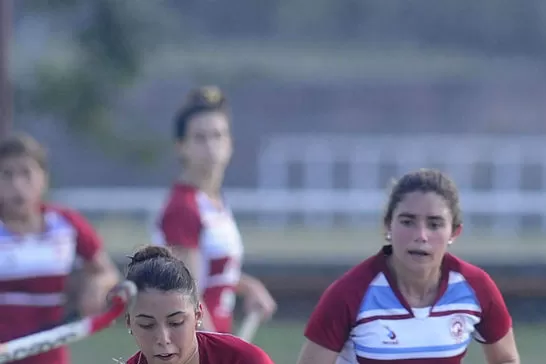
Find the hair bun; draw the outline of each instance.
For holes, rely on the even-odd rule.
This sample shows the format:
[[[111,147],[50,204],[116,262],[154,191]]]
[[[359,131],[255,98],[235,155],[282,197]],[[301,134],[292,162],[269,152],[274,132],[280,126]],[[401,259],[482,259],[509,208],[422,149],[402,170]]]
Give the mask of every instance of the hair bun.
[[[129,265],[132,265],[146,261],[158,258],[175,258],[169,248],[161,246],[148,245],[136,251],[134,255],[130,257],[131,261]]]
[[[204,86],[192,90],[188,93],[186,104],[191,105],[194,107],[198,107],[215,108],[220,109],[225,107],[226,101],[225,96],[221,90],[218,86]]]

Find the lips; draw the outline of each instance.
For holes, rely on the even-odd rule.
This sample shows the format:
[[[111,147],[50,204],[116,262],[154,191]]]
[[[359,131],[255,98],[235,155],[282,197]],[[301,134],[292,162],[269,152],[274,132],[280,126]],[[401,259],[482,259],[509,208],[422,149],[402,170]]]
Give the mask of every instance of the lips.
[[[414,257],[427,257],[431,255],[431,254],[426,251],[417,249],[412,249],[414,250],[408,250],[408,254]]]
[[[154,357],[160,360],[168,362],[168,361],[173,360],[176,356],[176,354],[172,353],[163,353],[165,354],[160,354],[154,355]]]

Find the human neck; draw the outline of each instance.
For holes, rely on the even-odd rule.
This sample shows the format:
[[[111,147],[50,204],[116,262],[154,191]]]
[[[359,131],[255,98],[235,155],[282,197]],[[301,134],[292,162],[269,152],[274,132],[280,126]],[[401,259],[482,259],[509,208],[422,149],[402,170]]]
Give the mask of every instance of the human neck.
[[[396,282],[400,291],[412,307],[430,306],[436,297],[441,277],[441,267],[431,267],[431,268],[418,273],[409,270],[399,263],[394,263],[394,258],[390,260],[390,266],[391,270],[394,274]]]
[[[18,216],[6,214],[3,214],[2,221],[8,230],[18,234],[38,233],[42,231],[43,227],[43,215],[38,211],[32,213],[27,216]]]
[[[179,364],[199,364],[199,351],[197,338],[195,338],[194,347],[193,351],[187,358],[182,360]]]
[[[223,181],[224,176],[224,172],[212,172],[208,173],[197,171],[187,170],[181,174],[179,179],[181,182],[189,184],[196,187],[205,193],[210,197],[215,198],[219,197]]]
[[[190,357],[180,363],[181,364],[199,364],[199,354],[198,349],[196,346],[194,353],[192,353]]]

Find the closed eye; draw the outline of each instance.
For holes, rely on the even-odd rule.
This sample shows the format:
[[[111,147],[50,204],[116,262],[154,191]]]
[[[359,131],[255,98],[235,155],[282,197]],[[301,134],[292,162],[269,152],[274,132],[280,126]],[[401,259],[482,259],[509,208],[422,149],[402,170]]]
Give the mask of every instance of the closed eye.
[[[138,324],[138,326],[144,329],[149,329],[153,328],[154,324]]]

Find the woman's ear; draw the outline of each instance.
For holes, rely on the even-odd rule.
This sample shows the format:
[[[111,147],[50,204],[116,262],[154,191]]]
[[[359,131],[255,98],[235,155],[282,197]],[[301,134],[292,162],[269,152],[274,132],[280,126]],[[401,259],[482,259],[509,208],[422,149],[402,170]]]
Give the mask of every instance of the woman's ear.
[[[456,227],[452,233],[451,239],[450,239],[448,243],[449,245],[453,244],[454,241],[459,237],[462,232],[463,228],[462,224],[457,227]]]
[[[196,325],[196,329],[200,329],[202,325],[203,315],[203,311],[202,306],[203,305],[199,304],[195,311]]]

